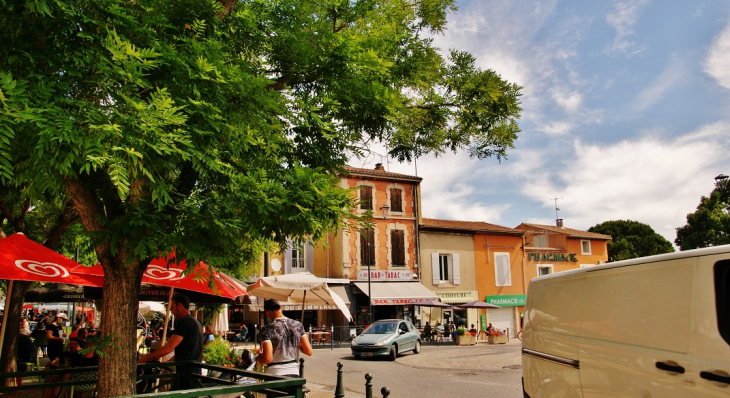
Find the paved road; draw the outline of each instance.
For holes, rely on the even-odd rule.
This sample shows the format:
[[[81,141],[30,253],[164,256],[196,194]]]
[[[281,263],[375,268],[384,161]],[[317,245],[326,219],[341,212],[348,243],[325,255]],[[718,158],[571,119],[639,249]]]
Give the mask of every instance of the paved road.
[[[337,362],[343,362],[343,375],[346,397],[359,398],[363,397],[365,392],[365,374],[370,373],[373,377],[373,389],[375,397],[381,397],[380,388],[386,386],[391,390],[391,397],[404,398],[439,398],[452,396],[471,397],[483,396],[513,398],[522,398],[521,380],[520,341],[515,341],[505,345],[447,346],[424,346],[421,353],[417,355],[410,353],[403,354],[394,362],[379,359],[357,360],[350,354],[349,348],[330,349],[316,349],[312,358],[305,357],[305,377],[312,391],[311,398],[333,397],[337,371]]]

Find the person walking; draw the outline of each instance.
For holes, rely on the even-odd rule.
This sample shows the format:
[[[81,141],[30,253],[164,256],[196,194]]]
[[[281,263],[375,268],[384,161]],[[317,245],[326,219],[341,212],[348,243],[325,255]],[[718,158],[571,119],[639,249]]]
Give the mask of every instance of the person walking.
[[[47,350],[48,356],[52,362],[62,354],[65,340],[65,333],[61,327],[63,321],[68,319],[64,313],[59,313],[52,322],[47,325],[47,337],[48,343]]]
[[[175,356],[175,361],[201,361],[203,352],[203,327],[189,312],[190,301],[188,297],[182,294],[178,294],[173,297],[171,307],[171,311],[176,318],[175,327],[169,339],[169,342],[155,351],[145,355],[140,358],[136,363],[144,363],[158,359],[170,353],[174,350]],[[184,390],[197,388],[198,379],[194,377],[178,377],[172,387],[172,390]],[[201,374],[201,368],[189,365],[177,366],[177,373],[186,374],[186,373],[197,374]]]
[[[274,375],[294,377],[299,377],[299,366],[297,362],[298,352],[311,356],[313,351],[303,325],[298,321],[285,317],[278,301],[274,299],[267,299],[264,303],[264,309],[266,316],[272,321],[261,329],[261,342],[262,352],[257,358],[258,365],[268,365],[265,373]]]

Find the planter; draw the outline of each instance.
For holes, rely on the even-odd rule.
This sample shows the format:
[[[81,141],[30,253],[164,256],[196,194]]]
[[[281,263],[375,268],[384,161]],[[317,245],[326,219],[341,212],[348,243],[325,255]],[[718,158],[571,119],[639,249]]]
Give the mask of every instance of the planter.
[[[488,335],[488,343],[491,344],[504,344],[508,343],[509,340],[507,335],[503,335],[495,336],[490,335],[489,337]]]
[[[475,345],[476,343],[476,338],[470,334],[467,334],[463,335],[457,335],[455,341],[456,345]]]

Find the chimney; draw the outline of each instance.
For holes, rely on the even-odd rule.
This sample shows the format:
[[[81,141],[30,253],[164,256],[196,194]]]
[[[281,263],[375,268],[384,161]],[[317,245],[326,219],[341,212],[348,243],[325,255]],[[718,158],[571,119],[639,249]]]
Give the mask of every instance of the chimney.
[[[563,219],[556,219],[556,226],[559,227],[563,227]]]
[[[384,167],[383,167],[382,163],[377,163],[375,166],[375,170],[384,171],[385,171]]]

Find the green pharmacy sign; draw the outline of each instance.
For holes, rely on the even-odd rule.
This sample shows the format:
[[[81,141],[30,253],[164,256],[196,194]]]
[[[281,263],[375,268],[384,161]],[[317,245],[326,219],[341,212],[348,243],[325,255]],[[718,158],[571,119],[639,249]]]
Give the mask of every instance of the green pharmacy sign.
[[[490,304],[496,305],[502,307],[507,307],[524,306],[526,303],[526,295],[497,295],[493,296],[486,296],[486,302]]]
[[[552,261],[573,262],[577,262],[576,254],[572,253],[528,253],[528,261]]]

